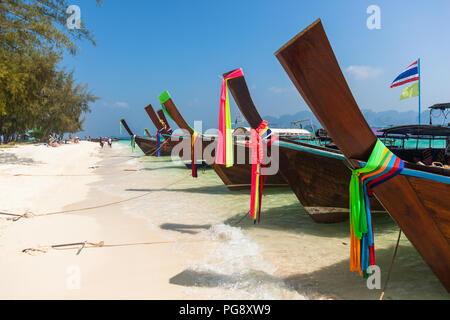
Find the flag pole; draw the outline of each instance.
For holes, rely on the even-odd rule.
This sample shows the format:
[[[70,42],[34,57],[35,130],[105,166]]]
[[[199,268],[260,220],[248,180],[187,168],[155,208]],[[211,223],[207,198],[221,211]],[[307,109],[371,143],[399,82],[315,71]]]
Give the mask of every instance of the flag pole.
[[[421,80],[420,63],[420,58],[418,58],[418,65],[419,81],[419,117],[418,122],[420,126],[421,123]]]

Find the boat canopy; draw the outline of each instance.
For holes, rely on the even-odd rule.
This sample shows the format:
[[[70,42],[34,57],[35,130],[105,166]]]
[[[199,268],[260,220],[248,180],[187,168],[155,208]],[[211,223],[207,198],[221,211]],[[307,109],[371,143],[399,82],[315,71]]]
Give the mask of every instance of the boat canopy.
[[[450,137],[450,127],[446,126],[428,125],[406,125],[404,126],[400,126],[383,129],[378,131],[383,133],[383,136],[391,136],[396,135],[396,136],[400,135],[411,138],[416,137],[425,137],[429,138],[442,137]]]
[[[443,110],[450,109],[450,103],[441,103],[439,104],[435,104],[432,106],[428,108],[430,109],[436,109]]]
[[[305,129],[293,128],[270,128],[271,131],[275,133],[279,136],[304,136],[311,137],[311,132]],[[245,134],[246,132],[250,132],[250,127],[239,127],[235,129],[234,133],[237,134]]]

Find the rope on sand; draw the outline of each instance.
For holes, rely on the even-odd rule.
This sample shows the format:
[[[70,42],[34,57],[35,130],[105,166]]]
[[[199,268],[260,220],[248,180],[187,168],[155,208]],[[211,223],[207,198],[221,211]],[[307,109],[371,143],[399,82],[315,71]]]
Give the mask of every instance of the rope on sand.
[[[399,233],[397,243],[395,248],[392,260],[390,267],[385,284],[383,288],[383,290],[379,299],[379,300],[383,300],[388,283],[389,282],[391,273],[394,263],[397,253],[399,245],[402,232],[400,228]]]
[[[7,220],[13,220],[11,221],[15,222],[21,219],[22,218],[31,218],[35,216],[34,214],[28,211],[26,213],[22,215],[0,212],[0,215],[3,215],[11,217],[12,218],[7,218]]]
[[[49,216],[53,215],[64,214],[73,212],[86,211],[101,208],[107,207],[127,202],[147,196],[153,192],[151,191],[140,195],[122,200],[108,203],[96,206],[82,208],[78,209],[59,211],[36,215],[36,217]],[[163,187],[164,189],[176,184],[188,178],[190,176],[187,176],[180,179]]]
[[[82,208],[67,210],[52,212],[41,214],[35,214],[28,212],[23,215],[4,213],[0,213],[1,214],[14,217],[13,220],[14,222],[20,220],[21,218],[25,218],[40,217],[64,214],[76,212],[85,211],[96,209],[107,207],[127,202],[147,196],[153,192],[151,191],[143,194],[122,200],[108,203],[100,205]],[[167,185],[163,187],[164,189],[174,185],[190,177],[191,176],[185,176],[185,177]]]
[[[76,255],[79,255],[83,249],[100,248],[128,247],[129,246],[153,245],[164,244],[181,243],[180,241],[162,241],[148,242],[132,243],[110,244],[105,244],[103,240],[97,243],[85,241],[83,242],[72,243],[53,245],[43,247],[39,246],[35,248],[28,248],[21,251],[28,254],[33,255],[37,253],[47,253],[50,249],[59,250],[73,250],[77,249]],[[210,242],[216,240],[205,239],[201,240],[182,241],[182,243],[196,242]]]
[[[250,214],[250,211],[247,212],[247,213],[240,218],[237,222],[232,225],[234,227],[235,227],[241,223],[244,219],[245,218]]]
[[[22,215],[15,214],[5,213],[0,212],[0,215],[5,215],[13,217],[11,221],[15,222],[23,218],[41,217],[54,215],[65,214],[75,212],[85,211],[97,209],[111,206],[119,204],[137,199],[144,197],[152,193],[153,192],[148,192],[137,196],[122,200],[108,203],[100,205],[82,208],[76,209],[53,212],[41,214],[35,214],[28,212]],[[181,179],[167,185],[162,188],[167,188],[180,182],[190,177],[191,176],[186,176]],[[154,155],[158,149],[153,152],[150,156]],[[163,144],[167,139],[166,137],[163,141]],[[162,143],[160,147],[161,149]]]

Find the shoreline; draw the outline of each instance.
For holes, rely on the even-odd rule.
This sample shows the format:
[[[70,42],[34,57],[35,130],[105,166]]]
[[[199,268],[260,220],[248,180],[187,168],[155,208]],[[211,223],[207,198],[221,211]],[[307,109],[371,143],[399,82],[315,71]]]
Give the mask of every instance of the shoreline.
[[[229,192],[212,170],[204,172],[195,181],[182,164],[170,162],[168,157],[157,158],[141,156],[141,152],[130,153],[126,144],[115,143],[112,148],[100,149],[97,143],[83,142],[78,145],[68,145],[57,148],[45,148],[41,146],[22,146],[12,149],[0,150],[0,165],[3,182],[0,188],[0,211],[22,214],[31,209],[36,214],[96,207],[90,210],[71,212],[44,217],[23,218],[15,223],[0,215],[0,269],[4,271],[0,277],[0,299],[154,299],[158,300],[265,299],[377,299],[381,290],[369,292],[363,279],[348,270],[348,224],[320,225],[312,222],[289,190],[266,190],[262,225],[255,225],[248,219],[241,220],[249,204],[249,191]],[[444,290],[407,239],[403,237],[386,299],[421,298],[447,299]],[[383,268],[390,266],[392,239],[399,230],[388,216],[376,216],[375,220],[378,261]],[[90,242],[77,254],[82,245],[52,249],[45,246]],[[27,247],[39,250],[22,253]],[[92,246],[101,243],[102,247]]]
[[[181,254],[178,241],[147,225],[142,217],[124,212],[119,204],[85,211],[77,211],[44,217],[23,218],[16,222],[0,220],[0,246],[2,252],[0,260],[0,270],[10,270],[8,277],[2,276],[0,282],[0,299],[181,299],[186,298],[186,287],[170,284],[170,280],[174,275],[182,273],[190,265],[185,262],[190,261],[202,251],[197,244],[195,252]],[[96,186],[114,182],[107,179],[125,179],[135,171],[138,163],[131,163],[107,165],[110,159],[101,156],[90,163],[96,168],[87,173],[89,181],[85,183],[84,198],[61,206],[54,206],[50,209],[44,205],[33,213],[40,214],[50,211],[68,211],[120,201],[115,194],[99,191]],[[104,247],[85,247],[80,254],[76,255],[79,246],[56,249],[47,248],[47,246],[81,242],[85,241],[95,243],[104,242]],[[190,299],[207,299],[210,293],[197,291]],[[31,176],[21,173],[23,179],[31,179],[48,175],[48,172]],[[7,211],[16,213],[19,208],[11,206]],[[20,252],[25,248],[38,249],[27,253]],[[67,179],[54,175],[51,179]],[[203,245],[204,250],[208,250],[209,245]],[[110,168],[117,171],[111,175]],[[21,214],[26,213],[27,209],[22,209]],[[120,174],[128,170],[132,173]],[[99,147],[93,144],[94,149]],[[68,177],[73,175],[66,173]]]

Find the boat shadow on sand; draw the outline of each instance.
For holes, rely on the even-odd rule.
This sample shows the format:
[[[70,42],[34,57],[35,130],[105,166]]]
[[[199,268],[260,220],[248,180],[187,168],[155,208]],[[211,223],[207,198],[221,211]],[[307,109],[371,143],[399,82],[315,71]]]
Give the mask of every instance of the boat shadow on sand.
[[[249,216],[245,217],[245,212],[248,211],[249,201],[244,203],[241,211],[223,221],[224,224],[245,229],[255,228],[282,231],[287,233],[302,234],[308,234],[323,237],[341,237],[346,238],[349,234],[349,221],[329,224],[319,224],[313,221],[298,201],[293,201],[293,203],[281,206],[276,206],[276,200],[278,195],[291,191],[287,188],[272,188],[264,191],[265,195],[262,204],[261,223],[254,224],[253,220]],[[240,190],[231,192],[223,185],[213,185],[209,186],[205,186],[182,188],[147,188],[143,189],[135,188],[124,189],[128,192],[154,192],[195,193],[219,196],[225,195],[234,197],[250,195],[250,190]],[[390,233],[394,234],[398,231],[398,227],[388,214],[373,214],[373,222],[375,235]],[[179,230],[172,229],[174,232]]]
[[[243,202],[242,211],[238,212],[226,219],[223,223],[229,225],[239,227],[243,229],[259,228],[271,230],[279,230],[287,233],[302,234],[309,234],[322,237],[341,237],[346,238],[349,234],[349,224],[348,220],[344,222],[325,224],[319,224],[313,221],[299,202],[294,199],[291,203],[277,207],[278,196],[293,192],[288,188],[267,188],[264,192],[264,197],[262,202],[261,223],[254,224],[250,217],[243,218],[246,211],[248,212],[250,200],[250,190],[238,190],[230,192],[225,185],[214,184],[212,185],[194,187],[162,188],[133,188],[125,189],[126,192],[162,192],[185,193],[193,193],[220,196],[224,195],[228,196],[237,197],[248,196],[248,201]],[[382,213],[375,213],[373,216],[373,222],[375,235],[390,233],[394,234],[398,231],[398,227],[388,214]]]
[[[125,191],[138,192],[171,192],[178,193],[182,192],[187,193],[210,194],[229,194],[229,193],[228,189],[224,186],[199,186],[201,187],[185,188],[155,188],[135,189],[137,188],[129,189],[125,189]],[[237,195],[240,193],[232,193]]]
[[[187,287],[215,288],[213,287],[235,288],[254,292],[253,286],[268,286],[272,285],[294,291],[310,299],[318,299],[325,298],[338,299],[377,300],[380,296],[382,290],[378,289],[368,290],[367,285],[367,280],[359,276],[358,272],[350,272],[348,255],[343,260],[308,273],[298,273],[283,277],[278,277],[259,270],[252,270],[241,273],[223,274],[216,272],[200,270],[187,269],[169,279],[169,283]],[[423,299],[423,293],[427,291],[427,299],[449,299],[446,291],[414,248],[410,245],[400,244],[397,257],[391,274],[389,284],[384,299]],[[395,241],[391,247],[376,250],[376,260],[381,272],[381,288],[383,288],[390,266],[395,245]]]
[[[0,153],[0,164],[19,165],[27,165],[42,164],[42,162],[36,161],[30,158],[20,158],[15,155],[16,154],[8,153]]]
[[[163,192],[185,193],[208,194],[208,195],[215,194],[223,194],[229,196],[237,196],[248,195],[250,198],[250,189],[239,190],[235,190],[230,192],[226,186],[222,184],[215,184],[213,185],[209,185],[196,187],[192,187],[172,188],[174,187],[166,188],[133,188],[125,189],[125,191],[130,192],[158,192],[165,191]],[[266,195],[274,195],[281,194],[287,192],[291,192],[289,188],[279,187],[265,190],[264,193]],[[301,208],[301,205],[298,206]]]
[[[200,233],[202,229],[205,230],[209,229],[211,226],[210,224],[198,225],[193,225],[174,223],[165,223],[160,225],[160,228],[165,230],[176,231],[180,233],[191,234],[196,234]]]
[[[233,226],[239,227],[245,230],[249,230],[253,228],[281,231],[288,233],[301,234],[307,234],[320,237],[341,238],[345,238],[349,237],[349,221],[340,222],[336,223],[324,224],[314,222],[299,203],[264,209],[264,203],[261,215],[261,222],[255,224],[253,219],[249,216],[243,219],[242,218],[243,213],[235,215],[225,220],[224,223]],[[388,214],[378,213],[373,215],[374,232],[375,236],[385,234],[396,234],[398,227]]]

